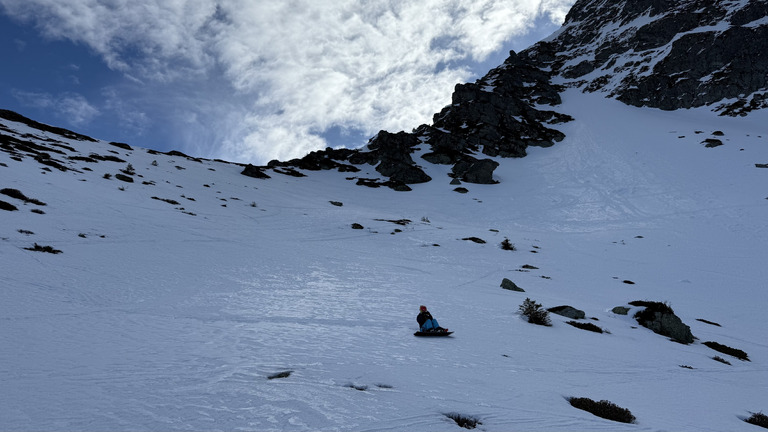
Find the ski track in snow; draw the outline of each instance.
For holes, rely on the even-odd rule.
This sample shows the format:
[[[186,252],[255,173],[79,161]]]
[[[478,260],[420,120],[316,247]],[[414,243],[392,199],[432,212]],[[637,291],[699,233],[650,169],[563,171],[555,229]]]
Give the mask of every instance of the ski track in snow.
[[[768,162],[767,135],[758,119],[723,119],[701,110],[669,113],[628,107],[593,96],[567,92],[564,105],[578,121],[561,126],[568,138],[549,149],[531,149],[527,158],[501,161],[498,185],[469,185],[466,196],[452,192],[443,167],[428,167],[434,180],[407,193],[357,187],[341,173],[321,172],[303,180],[278,175],[263,182],[239,176],[239,167],[131,152],[131,163],[156,186],[125,185],[99,178],[119,165],[102,162],[73,186],[70,173],[41,173],[0,153],[2,187],[14,187],[47,203],[44,215],[4,211],[0,247],[5,300],[0,305],[0,430],[459,430],[444,414],[457,413],[481,419],[481,430],[753,430],[738,417],[768,408],[764,305],[768,303],[764,262],[768,222],[765,173],[753,165]],[[668,301],[700,340],[691,345],[675,344],[638,326],[632,318],[611,313],[611,308],[638,299]],[[549,307],[571,303],[612,333],[599,335],[572,328],[554,314],[552,329],[530,325],[515,313],[526,296]],[[569,407],[565,397],[604,398],[631,410],[639,423],[624,426]],[[457,332],[448,339],[413,338],[419,304],[427,304],[441,324]],[[699,343],[712,339],[747,351],[752,361],[725,366],[710,359],[715,353]],[[706,150],[700,141],[717,128],[725,131],[725,146]],[[34,242],[53,245],[65,252],[57,256],[23,250]],[[498,288],[504,276],[517,282],[527,293],[512,293]],[[175,199],[197,216],[186,215],[151,196]],[[497,245],[507,237],[519,250],[502,252]],[[488,241],[483,246],[462,239],[471,235]],[[700,323],[698,317],[720,322],[723,328]],[[411,219],[406,227],[380,220]],[[349,229],[354,221],[366,226],[362,231]],[[540,268],[520,273],[523,263]],[[288,378],[267,378],[291,370]]]

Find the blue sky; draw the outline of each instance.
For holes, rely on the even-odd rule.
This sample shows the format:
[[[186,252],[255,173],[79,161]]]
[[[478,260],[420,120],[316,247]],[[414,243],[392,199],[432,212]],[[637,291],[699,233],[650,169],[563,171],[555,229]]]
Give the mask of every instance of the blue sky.
[[[0,108],[13,110],[39,121],[65,127],[94,137],[164,151],[179,150],[192,155],[262,164],[272,159],[289,159],[326,146],[358,147],[379,130],[409,130],[431,120],[431,115],[449,103],[454,84],[473,80],[504,61],[510,49],[521,50],[557,30],[573,0],[394,0],[373,4],[352,1],[210,0],[0,0],[0,55],[8,60],[0,71]]]

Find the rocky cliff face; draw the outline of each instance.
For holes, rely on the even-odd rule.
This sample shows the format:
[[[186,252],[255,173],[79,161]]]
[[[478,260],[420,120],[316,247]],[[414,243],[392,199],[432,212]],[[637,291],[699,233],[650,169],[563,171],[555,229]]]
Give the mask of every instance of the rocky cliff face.
[[[329,150],[313,153],[302,159],[269,165],[287,165],[305,169],[343,168],[354,172],[354,165],[369,163],[387,180],[362,179],[357,183],[369,186],[387,185],[399,190],[410,190],[406,185],[432,181],[422,168],[426,163],[452,165],[451,176],[456,180],[474,183],[495,183],[493,172],[499,163],[489,157],[524,157],[528,146],[550,146],[564,138],[556,125],[572,120],[569,116],[556,112],[562,90],[568,87],[588,92],[600,92],[630,105],[654,107],[665,110],[709,106],[725,115],[746,115],[749,111],[768,107],[768,2],[764,0],[578,0],[567,16],[563,27],[549,38],[518,54],[513,51],[504,63],[473,83],[457,84],[450,104],[434,115],[432,125],[422,125],[410,133],[381,131],[361,151],[343,152]],[[413,158],[418,149],[422,156]]]
[[[749,110],[766,107],[766,91],[768,87],[768,2],[761,0],[722,1],[680,0],[626,0],[622,1],[578,0],[568,15],[563,27],[547,41],[541,42],[521,54],[537,66],[551,68],[560,84],[578,87],[588,92],[602,92],[630,105],[655,107],[666,110],[713,105],[715,109],[729,115],[746,114]]]
[[[524,157],[528,146],[550,146],[564,138],[564,134],[552,126],[572,120],[570,116],[553,111],[561,103],[560,94],[564,87],[552,84],[551,74],[526,59],[510,51],[510,57],[502,64],[474,83],[456,84],[451,104],[435,114],[431,125],[422,125],[411,132],[391,133],[383,130],[368,142],[368,146],[353,154],[329,150],[313,153],[304,158],[281,163],[273,161],[269,165],[286,165],[309,169],[322,169],[313,161],[323,161],[328,167],[328,159],[333,158],[343,165],[348,162],[354,164],[370,163],[376,167],[376,171],[390,179],[384,183],[365,181],[359,183],[368,186],[386,185],[399,190],[408,190],[407,184],[416,184],[432,180],[420,166],[426,163],[452,165],[451,175],[455,180],[485,184],[495,183],[492,173],[499,163],[484,156]],[[425,149],[421,157],[413,158],[412,153]]]

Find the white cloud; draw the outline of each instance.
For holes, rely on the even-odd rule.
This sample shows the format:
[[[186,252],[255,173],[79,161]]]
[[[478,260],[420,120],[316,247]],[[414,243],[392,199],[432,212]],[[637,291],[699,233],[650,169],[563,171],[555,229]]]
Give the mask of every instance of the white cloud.
[[[472,78],[467,62],[484,60],[512,37],[526,33],[536,17],[547,16],[560,22],[574,0],[393,0],[373,2],[346,0],[149,0],[0,0],[7,14],[34,22],[45,35],[86,44],[99,54],[110,67],[123,73],[150,94],[159,88],[189,89],[193,84],[200,95],[162,93],[166,96],[194,104],[184,107],[187,113],[206,114],[196,127],[207,129],[214,146],[223,145],[216,156],[261,161],[294,157],[327,145],[319,134],[332,126],[360,130],[371,136],[380,129],[407,130],[431,120],[431,115],[449,103],[454,84]],[[210,104],[221,105],[222,110],[211,109]]]
[[[43,109],[52,110],[58,117],[75,126],[81,126],[87,124],[100,115],[100,111],[88,102],[86,98],[79,94],[73,93],[65,93],[58,95],[52,95],[48,93],[29,92],[17,90],[13,90],[12,95],[21,103],[29,107]]]

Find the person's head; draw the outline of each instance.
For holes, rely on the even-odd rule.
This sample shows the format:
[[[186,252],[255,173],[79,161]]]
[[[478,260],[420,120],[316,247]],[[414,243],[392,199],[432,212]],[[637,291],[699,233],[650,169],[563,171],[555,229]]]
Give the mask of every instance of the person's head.
[[[420,312],[425,312],[427,311],[427,307],[423,305],[421,305],[419,309],[420,309]]]

